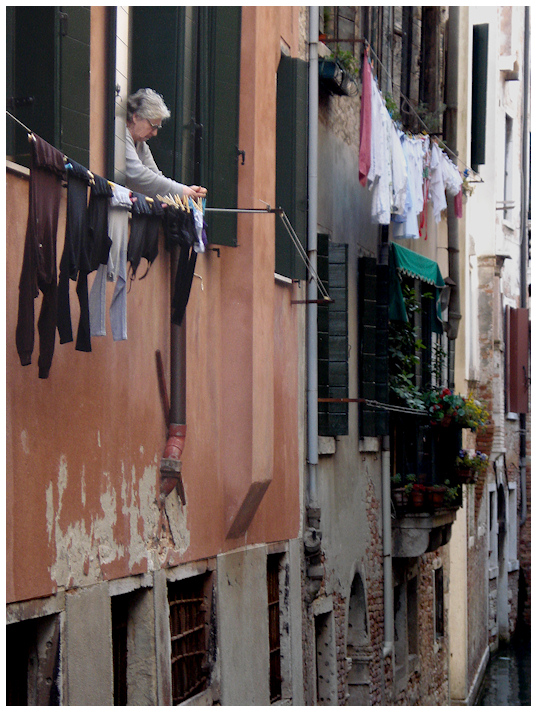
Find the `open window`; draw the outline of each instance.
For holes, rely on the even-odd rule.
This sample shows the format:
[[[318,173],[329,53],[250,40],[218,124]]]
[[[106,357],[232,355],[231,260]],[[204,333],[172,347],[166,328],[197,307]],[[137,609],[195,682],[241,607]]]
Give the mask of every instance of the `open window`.
[[[238,174],[238,136],[239,114],[241,7],[132,6],[131,92],[143,87],[151,87],[162,95],[172,115],[160,133],[151,143],[151,149],[159,169],[167,176],[182,183],[203,185],[207,188],[211,207],[237,208]],[[207,213],[206,219],[211,242],[217,244],[236,245],[237,214]]]

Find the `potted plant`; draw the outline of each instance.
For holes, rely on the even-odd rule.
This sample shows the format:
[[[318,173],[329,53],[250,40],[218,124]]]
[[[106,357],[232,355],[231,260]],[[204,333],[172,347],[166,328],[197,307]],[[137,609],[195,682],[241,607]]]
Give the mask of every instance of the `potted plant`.
[[[452,424],[456,425],[461,428],[468,428],[474,431],[485,428],[489,418],[489,414],[481,403],[474,398],[471,393],[467,398],[453,392],[448,388],[444,388],[440,391],[436,390],[430,391],[424,395],[424,402],[432,423],[447,427]]]
[[[409,484],[402,486],[402,478],[400,473],[396,473],[391,477],[392,486],[391,493],[395,508],[400,511],[404,511],[407,507],[409,490],[413,486]]]
[[[418,511],[424,508],[426,500],[426,486],[416,481],[417,479],[415,474],[410,474],[406,476],[409,498],[413,508]]]
[[[447,506],[451,506],[455,505],[458,497],[460,486],[459,484],[452,486],[449,480],[445,480],[446,490],[444,496],[444,501]]]
[[[432,507],[434,509],[441,507],[444,503],[444,499],[447,488],[445,485],[436,484],[428,487],[427,491],[429,503]]]
[[[477,451],[474,452],[469,450],[461,449],[456,461],[457,472],[459,479],[469,484],[475,483],[479,475],[487,469],[488,463],[488,456],[484,453]]]

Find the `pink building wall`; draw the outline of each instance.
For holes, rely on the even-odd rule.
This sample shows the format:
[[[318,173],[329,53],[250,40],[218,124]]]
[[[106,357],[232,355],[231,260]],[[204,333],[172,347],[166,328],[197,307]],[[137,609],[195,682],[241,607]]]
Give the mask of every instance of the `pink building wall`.
[[[199,256],[187,314],[187,434],[182,466],[186,507],[174,499],[175,515],[159,504],[159,467],[167,435],[159,392],[155,353],[161,351],[169,385],[170,311],[170,266],[161,235],[158,258],[144,280],[132,282],[128,296],[128,341],[113,342],[108,323],[108,336],[92,339],[92,353],[75,352],[74,344],[57,344],[49,379],[37,378],[37,339],[32,366],[21,367],[15,347],[18,293],[28,207],[28,177],[7,169],[6,330],[7,603],[46,596],[61,588],[77,587],[170,565],[207,558],[243,545],[290,539],[298,536],[300,516],[299,486],[298,306],[290,304],[298,286],[278,284],[274,278],[274,215],[239,216],[237,246]],[[263,207],[261,200],[275,204],[275,80],[282,38],[296,56],[298,37],[298,8],[243,8],[242,33],[240,146],[247,154],[239,178],[239,207]],[[92,46],[92,136],[91,167],[98,173],[103,159],[95,137],[104,118],[95,75],[101,72],[102,48]],[[58,260],[63,250],[66,196],[64,192],[58,234]],[[237,538],[226,538],[239,512],[248,529]],[[78,325],[78,300],[71,282],[71,309],[74,331]],[[92,21],[103,22],[102,8],[92,8]],[[114,288],[109,283],[107,292],[108,304]],[[37,319],[42,298],[35,299]]]

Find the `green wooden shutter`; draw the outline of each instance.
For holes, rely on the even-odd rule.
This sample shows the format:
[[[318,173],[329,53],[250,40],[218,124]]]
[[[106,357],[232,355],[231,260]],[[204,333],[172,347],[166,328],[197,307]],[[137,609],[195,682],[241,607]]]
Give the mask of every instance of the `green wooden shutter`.
[[[472,74],[472,107],[471,130],[471,164],[474,171],[478,171],[478,166],[485,164],[486,130],[487,77],[488,59],[488,24],[482,24],[473,26]]]
[[[358,263],[359,331],[359,398],[388,403],[388,266],[378,265],[375,259],[370,257],[360,257]],[[359,432],[362,437],[388,434],[389,422],[388,413],[375,407],[361,403],[359,409]]]
[[[208,109],[207,119],[203,127],[203,135],[207,145],[207,177],[206,186],[208,190],[207,205],[212,207],[233,209],[238,207],[238,149],[240,74],[241,6],[216,6],[207,8],[208,14]],[[232,213],[207,213],[209,239],[211,243],[235,246],[237,242],[237,215]],[[250,155],[246,160],[253,160]]]
[[[389,359],[388,348],[389,318],[389,270],[388,265],[378,264],[376,270],[377,281],[376,330],[375,386],[376,401],[382,403],[389,403],[388,363]],[[389,412],[377,408],[375,414],[375,430],[377,436],[389,434]]]
[[[276,168],[276,205],[284,210],[303,246],[306,250],[307,234],[307,141],[308,109],[307,90],[308,64],[300,59],[282,56],[278,67],[277,82]],[[299,257],[281,220],[276,220],[275,271],[279,274],[295,279],[306,279],[305,265]]]
[[[31,130],[52,145],[59,147],[59,131],[55,131],[55,83],[57,60],[55,37],[55,8],[46,6],[18,6],[7,8],[7,26],[10,52],[7,58],[7,109]],[[9,125],[7,152],[15,161],[29,166],[29,148],[27,132],[8,118]]]
[[[60,131],[60,150],[71,158],[89,168],[89,131],[90,97],[89,83],[90,75],[90,8],[81,6],[60,7],[59,16],[60,64],[59,95],[58,99]]]
[[[318,397],[339,398],[348,398],[348,321],[347,246],[331,243],[327,235],[318,235],[317,271],[319,276],[334,302],[328,305],[319,305],[318,313]],[[319,403],[318,420],[319,434],[327,436],[348,435],[348,403]]]
[[[90,8],[81,6],[65,7],[34,6],[10,8],[8,19],[10,57],[8,63],[8,109],[31,130],[67,155],[83,165],[89,168],[89,108],[90,36]],[[27,164],[29,152],[26,132],[19,127],[10,129],[8,152],[18,161]]]

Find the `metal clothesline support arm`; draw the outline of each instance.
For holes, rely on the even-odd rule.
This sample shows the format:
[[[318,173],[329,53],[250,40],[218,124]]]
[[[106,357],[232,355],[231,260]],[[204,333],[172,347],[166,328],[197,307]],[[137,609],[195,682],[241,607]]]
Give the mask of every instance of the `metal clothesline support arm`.
[[[284,210],[280,207],[272,209],[268,203],[266,208],[243,208],[229,208],[205,207],[205,212],[261,214],[275,214],[279,215],[289,235],[294,246],[307,269],[308,279],[314,279],[323,299],[317,300],[295,300],[291,303],[296,304],[302,303],[306,304],[311,303],[329,303],[333,302],[313,266],[306,252],[290,222]]]

